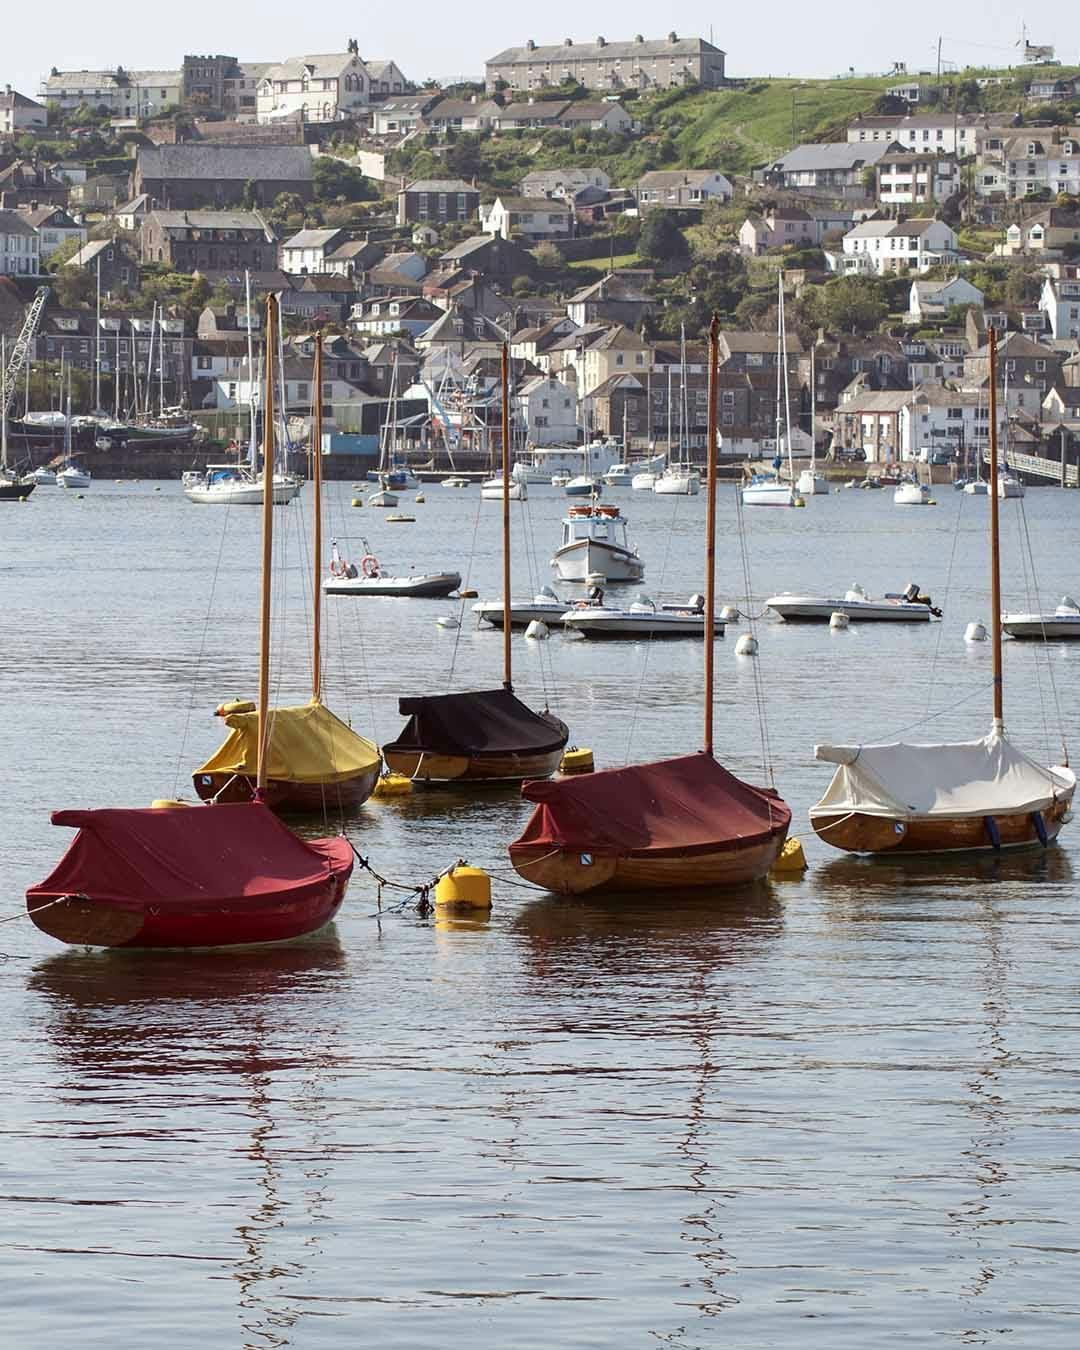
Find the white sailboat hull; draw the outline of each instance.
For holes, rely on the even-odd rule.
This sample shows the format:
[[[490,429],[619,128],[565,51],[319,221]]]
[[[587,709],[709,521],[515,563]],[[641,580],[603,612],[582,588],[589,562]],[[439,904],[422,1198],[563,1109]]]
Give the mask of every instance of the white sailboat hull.
[[[658,475],[652,471],[645,471],[634,475],[631,481],[631,489],[637,491],[653,491],[657,480]]]
[[[483,482],[481,486],[481,497],[485,500],[502,500],[504,493],[502,477]],[[508,495],[510,500],[526,500],[528,495],[526,482],[522,480],[513,481],[509,483]]]
[[[999,476],[998,485],[998,493],[999,499],[1012,499],[1025,497],[1025,489],[1023,483],[1010,475]]]
[[[779,482],[748,485],[742,489],[742,501],[745,506],[772,506],[789,507],[794,505],[794,492],[789,484]]]
[[[609,582],[638,582],[644,578],[644,564],[638,556],[620,546],[593,539],[579,539],[560,547],[551,560],[553,571],[559,580],[585,582],[593,575],[601,575]]]
[[[984,481],[980,480],[976,480],[965,485],[963,490],[966,495],[988,495],[989,491],[989,485]]]
[[[700,490],[700,476],[696,470],[668,470],[655,479],[653,490],[657,495],[697,495]]]
[[[830,490],[828,480],[822,475],[810,470],[803,470],[799,475],[797,481],[797,489],[801,496],[818,495],[828,495]]]
[[[928,504],[930,500],[930,490],[926,485],[911,483],[902,483],[895,488],[893,496],[894,504],[907,505]]]
[[[92,483],[91,475],[87,472],[68,468],[60,471],[56,476],[55,481],[60,485],[66,488],[88,488]]]
[[[259,505],[263,504],[263,486],[261,482],[231,481],[192,485],[184,488],[184,493],[188,500],[198,504]],[[275,480],[272,490],[273,505],[286,504],[294,499],[301,490],[301,484],[282,479]]]

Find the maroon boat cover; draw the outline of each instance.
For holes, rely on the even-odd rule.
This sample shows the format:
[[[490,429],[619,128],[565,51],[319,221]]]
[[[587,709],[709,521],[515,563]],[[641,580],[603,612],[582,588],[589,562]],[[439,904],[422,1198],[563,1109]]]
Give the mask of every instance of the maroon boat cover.
[[[539,847],[608,856],[648,853],[653,856],[684,855],[763,842],[790,823],[791,811],[773,790],[756,788],[739,780],[708,755],[701,753],[678,758],[551,781],[531,781],[523,784],[522,795],[537,805],[522,836],[510,846],[510,854]]]
[[[78,827],[78,833],[50,877],[27,892],[28,899],[80,894],[137,911],[152,903],[166,909],[195,901],[264,904],[268,896],[302,888],[324,879],[345,861],[340,845],[350,852],[347,841],[332,839],[308,842],[296,837],[265,804],[239,803],[187,808],[74,810],[52,813],[53,824]]]
[[[568,732],[564,724],[552,715],[533,712],[509,690],[497,690],[399,699],[399,711],[410,718],[399,737],[386,748],[401,751],[422,751],[450,755],[502,754],[559,750],[566,743]]]

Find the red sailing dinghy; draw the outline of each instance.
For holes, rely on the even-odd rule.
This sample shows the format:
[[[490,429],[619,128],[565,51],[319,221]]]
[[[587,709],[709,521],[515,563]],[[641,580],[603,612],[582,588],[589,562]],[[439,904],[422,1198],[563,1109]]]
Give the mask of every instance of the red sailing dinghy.
[[[556,893],[573,894],[726,887],[764,879],[784,845],[791,819],[790,809],[774,791],[745,784],[713,758],[713,667],[714,645],[718,325],[715,317],[710,331],[709,398],[709,463],[706,559],[704,753],[546,782],[526,782],[521,794],[537,805],[523,835],[508,848],[513,867],[525,879]]]
[[[292,833],[264,803],[267,778],[267,710],[269,701],[270,569],[273,499],[273,365],[276,301],[267,300],[262,600],[259,687],[259,748],[256,798],[253,802],[192,807],[171,804],[161,808],[58,811],[51,816],[53,824],[77,827],[78,833],[51,876],[27,892],[27,909],[37,928],[67,943],[109,947],[210,947],[289,940],[316,931],[332,920],[340,907],[353,866],[353,849],[344,837],[304,841]]]

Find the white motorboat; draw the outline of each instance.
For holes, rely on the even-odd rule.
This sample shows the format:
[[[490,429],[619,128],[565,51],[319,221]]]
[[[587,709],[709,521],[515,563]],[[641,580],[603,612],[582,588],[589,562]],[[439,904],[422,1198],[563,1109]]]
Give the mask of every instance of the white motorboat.
[[[687,465],[673,465],[666,468],[654,481],[653,492],[659,495],[698,495],[701,483],[700,473],[695,469]]]
[[[702,639],[705,624],[704,603],[688,605],[684,608],[668,606],[658,609],[651,599],[643,597],[625,609],[588,602],[571,608],[561,616],[564,627],[590,638],[661,639],[690,637]],[[726,623],[717,616],[713,623],[713,635],[723,637]]]
[[[814,469],[803,469],[799,474],[796,484],[797,491],[801,496],[820,495],[828,495],[830,491],[828,480]]]
[[[205,473],[194,482],[186,482],[183,490],[186,497],[195,504],[261,505],[263,501],[263,483],[250,472],[247,466],[232,464],[207,465]],[[282,505],[292,501],[301,491],[301,483],[290,475],[275,474],[273,480],[273,505]]]
[[[604,482],[610,487],[632,487],[636,476],[649,473],[654,477],[664,469],[665,456],[662,452],[646,459],[632,462],[622,462],[611,465],[603,475]]]
[[[988,495],[989,491],[989,485],[985,480],[975,479],[966,483],[963,488],[964,493],[968,495]]]
[[[503,477],[499,476],[481,482],[481,498],[487,500],[502,500],[504,493]],[[513,480],[509,483],[508,494],[509,500],[515,500],[522,501],[527,499],[527,482],[523,479]]]
[[[603,486],[601,479],[586,474],[582,474],[570,479],[565,485],[564,489],[567,496],[597,496],[601,494]]]
[[[760,475],[755,474],[742,490],[742,501],[745,506],[770,506],[793,507],[799,499],[795,490],[790,483],[780,480],[778,476]]]
[[[565,474],[569,479],[580,473],[598,478],[614,462],[622,457],[622,446],[611,438],[598,438],[580,445],[534,447],[529,455],[516,458],[511,474],[515,479],[535,483],[551,483],[554,476]]]
[[[901,482],[894,490],[893,499],[895,504],[905,505],[928,504],[931,499],[931,490],[927,485],[914,482]]]
[[[371,495],[367,500],[367,504],[372,507],[381,508],[393,508],[397,507],[399,503],[399,499],[397,495],[385,488],[381,488],[379,491]]]
[[[510,623],[512,628],[524,628],[534,621],[540,621],[549,624],[558,623],[566,611],[566,602],[560,600],[552,588],[544,587],[533,598],[531,602],[510,602]],[[472,610],[479,620],[501,629],[504,623],[504,606],[501,600],[481,601],[473,605]]]
[[[933,617],[940,617],[941,611],[933,608],[929,597],[921,594],[917,585],[911,583],[902,594],[870,598],[859,584],[854,586],[842,598],[808,595],[804,593],[780,593],[766,600],[766,605],[783,620],[789,622],[820,622],[829,623],[834,613],[842,613],[854,621],[909,622],[927,622]]]
[[[637,491],[653,491],[658,477],[658,475],[655,471],[649,470],[640,472],[634,475],[631,481],[631,489]]]
[[[571,475],[564,472],[552,474],[550,481],[550,485],[557,488],[563,488],[567,486],[571,480]]]
[[[999,476],[998,483],[998,495],[1000,499],[1022,498],[1025,494],[1025,488],[1021,480],[1007,472]]]
[[[471,485],[469,479],[457,476],[452,476],[441,480],[441,486],[447,488],[467,488]]]
[[[562,524],[562,540],[551,561],[556,577],[562,580],[585,582],[595,577],[609,582],[638,582],[644,578],[644,564],[627,543],[627,525],[617,506],[593,504],[571,507]]]
[[[29,476],[38,486],[47,485],[57,485],[57,475],[55,471],[43,466],[31,472]]]
[[[56,482],[66,488],[86,488],[91,485],[92,477],[89,471],[69,463],[56,474]]]
[[[1003,613],[1002,618],[1002,629],[1011,637],[1019,639],[1048,640],[1080,640],[1080,607],[1071,596],[1065,595],[1053,613]]]
[[[458,589],[461,583],[461,575],[457,572],[422,574],[391,575],[384,572],[377,557],[369,551],[365,552],[358,565],[348,562],[340,552],[336,540],[332,540],[329,574],[322,582],[324,593],[339,595],[432,598],[444,598]]]

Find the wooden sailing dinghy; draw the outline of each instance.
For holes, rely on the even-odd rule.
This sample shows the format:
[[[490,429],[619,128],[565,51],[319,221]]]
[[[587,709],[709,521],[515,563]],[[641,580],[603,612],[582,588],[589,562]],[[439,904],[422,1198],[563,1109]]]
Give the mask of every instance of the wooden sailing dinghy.
[[[316,337],[312,386],[316,392],[313,407],[313,558],[312,695],[308,704],[270,708],[268,739],[264,747],[268,775],[262,798],[272,809],[298,812],[349,809],[368,799],[380,775],[381,757],[377,745],[355,733],[323,704],[321,696],[321,628],[323,597],[321,582],[322,530],[322,412],[319,392],[322,388],[322,337]],[[229,732],[213,756],[192,774],[195,790],[204,801],[235,802],[253,799],[262,725],[254,704],[242,702],[218,708]],[[264,455],[272,460],[273,386],[267,377]],[[269,572],[269,561],[264,557],[264,570]]]
[[[742,782],[716,761],[713,750],[718,322],[714,319],[710,332],[709,387],[709,460],[704,624],[704,752],[673,759],[544,782],[526,782],[521,793],[536,806],[523,835],[509,847],[511,861],[518,874],[537,885],[562,894],[644,891],[672,888],[722,888],[764,878],[785,843],[792,812],[773,789],[758,788]]]
[[[570,734],[565,724],[547,710],[537,714],[514,695],[512,680],[511,566],[510,553],[510,461],[509,366],[508,345],[502,345],[502,398],[503,482],[502,513],[503,557],[503,634],[504,676],[502,689],[454,694],[400,698],[399,711],[410,719],[395,741],[383,746],[383,756],[390,770],[422,782],[464,782],[511,783],[529,778],[547,778],[557,769]]]
[[[934,853],[1046,846],[1053,842],[1067,818],[1076,785],[1076,774],[1066,764],[1044,767],[1007,741],[1003,718],[1002,633],[999,538],[996,376],[996,333],[990,332],[990,479],[991,585],[993,660],[993,719],[989,735],[979,740],[957,743],[815,746],[815,757],[838,766],[825,794],[809,813],[814,830],[828,844],[846,851],[871,854]]]
[[[54,824],[77,827],[76,837],[51,875],[26,893],[29,917],[43,931],[67,943],[112,947],[205,947],[289,940],[320,929],[333,918],[341,904],[353,865],[353,850],[345,838],[301,840],[279,821],[266,803],[269,693],[270,577],[273,453],[270,447],[264,457],[263,550],[256,786],[254,801],[205,807],[166,806],[161,808],[58,811],[51,816]],[[271,386],[275,299],[267,300],[267,389]],[[273,417],[267,411],[267,437],[272,436]]]

